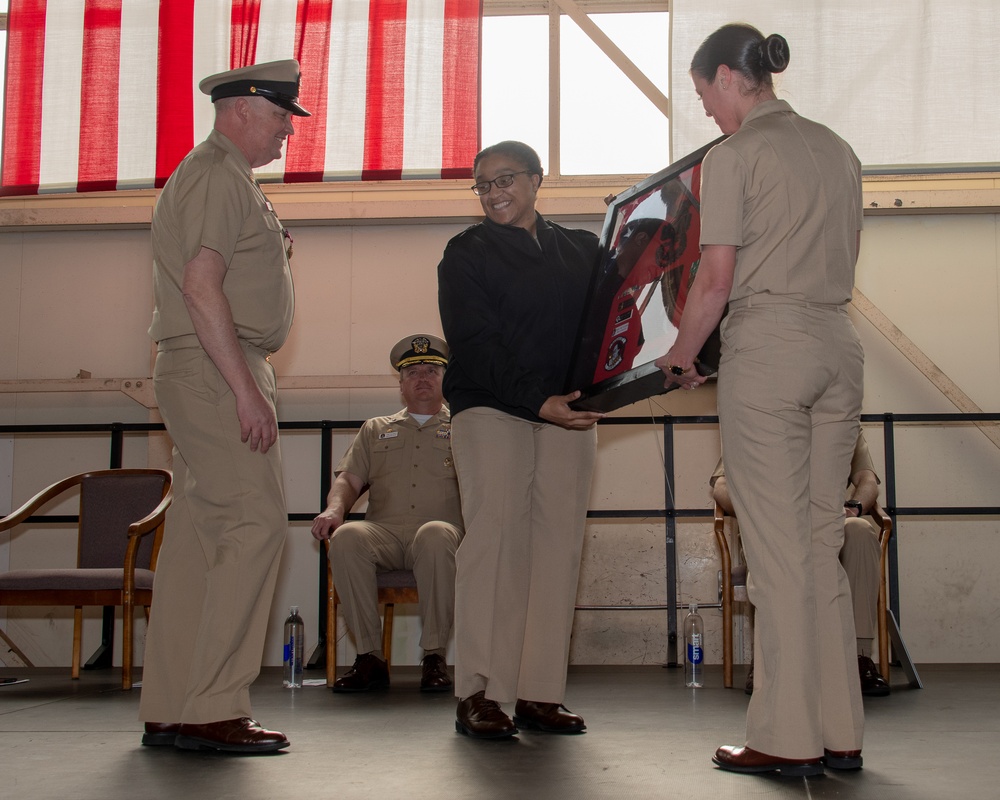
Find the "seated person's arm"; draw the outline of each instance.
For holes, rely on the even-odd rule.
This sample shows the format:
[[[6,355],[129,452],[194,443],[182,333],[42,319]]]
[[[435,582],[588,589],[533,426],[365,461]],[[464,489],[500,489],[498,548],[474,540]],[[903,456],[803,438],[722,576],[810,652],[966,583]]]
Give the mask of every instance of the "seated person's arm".
[[[360,477],[346,471],[338,474],[328,495],[328,506],[322,513],[315,518],[311,531],[314,538],[321,541],[329,539],[338,527],[344,523],[346,517],[366,487]]]
[[[713,499],[723,510],[727,515],[735,515],[734,509],[729,494],[725,476],[721,476],[714,479],[712,486],[712,493]]]
[[[853,494],[850,499],[860,502],[862,508],[860,514],[850,507],[846,508],[846,516],[862,516],[870,513],[878,498],[878,482],[875,473],[867,469],[861,469],[851,475],[850,481],[854,488]]]

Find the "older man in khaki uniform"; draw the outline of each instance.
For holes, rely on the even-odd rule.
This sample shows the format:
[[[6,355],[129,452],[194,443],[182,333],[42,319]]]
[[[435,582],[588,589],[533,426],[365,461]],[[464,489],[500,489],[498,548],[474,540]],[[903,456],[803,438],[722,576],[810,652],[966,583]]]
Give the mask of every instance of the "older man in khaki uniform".
[[[154,210],[152,229],[155,309],[149,335],[159,344],[153,378],[155,395],[173,445],[175,501],[170,509],[156,575],[150,627],[146,645],[140,718],[146,722],[143,744],[250,753],[272,752],[289,746],[284,734],[264,729],[251,718],[249,687],[258,674],[279,559],[288,528],[275,407],[277,381],[267,357],[285,342],[293,316],[293,287],[286,249],[287,233],[254,178],[253,169],[280,157],[285,138],[293,133],[292,115],[309,116],[298,103],[299,65],[287,60],[245,67],[206,78],[199,87],[216,104],[214,131],[187,155],[166,183]]]
[[[406,407],[394,415],[369,419],[338,466],[336,479],[328,497],[328,506],[315,520],[311,531],[317,540],[328,540],[333,576],[349,628],[355,636],[358,655],[352,669],[334,683],[333,692],[363,692],[389,687],[389,669],[381,649],[381,629],[377,603],[376,572],[381,570],[412,569],[418,585],[423,650],[421,691],[447,691],[453,685],[446,668],[445,655],[454,620],[455,588],[455,554],[464,534],[457,477],[452,457],[450,412],[443,402],[442,381],[448,355],[447,345],[436,336],[418,335],[404,338],[392,348],[390,362],[399,373],[401,393]],[[367,488],[369,495],[365,520],[345,522],[347,515]]]

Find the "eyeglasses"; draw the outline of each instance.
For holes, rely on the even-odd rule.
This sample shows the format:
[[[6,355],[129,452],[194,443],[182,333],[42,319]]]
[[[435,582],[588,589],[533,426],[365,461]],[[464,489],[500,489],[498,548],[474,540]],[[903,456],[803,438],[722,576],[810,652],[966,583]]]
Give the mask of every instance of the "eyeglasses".
[[[493,184],[500,189],[509,187],[513,184],[515,176],[522,174],[530,174],[529,170],[522,171],[501,175],[490,181],[485,181],[477,183],[471,187],[472,191],[478,196],[482,196],[490,193]]]

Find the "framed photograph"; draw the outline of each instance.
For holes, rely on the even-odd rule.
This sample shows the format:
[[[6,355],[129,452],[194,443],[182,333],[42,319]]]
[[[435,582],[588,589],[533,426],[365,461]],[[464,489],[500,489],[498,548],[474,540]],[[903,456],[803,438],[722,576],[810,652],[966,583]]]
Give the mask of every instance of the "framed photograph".
[[[593,275],[573,363],[567,383],[567,391],[582,390],[582,396],[571,405],[577,409],[608,411],[669,391],[662,372],[652,363],[667,352],[675,341],[689,291],[700,261],[700,178],[702,160],[711,147],[726,138],[721,137],[618,195],[608,208],[602,232],[598,260]],[[718,369],[719,343],[717,328],[698,355],[697,368],[702,375],[711,375]]]

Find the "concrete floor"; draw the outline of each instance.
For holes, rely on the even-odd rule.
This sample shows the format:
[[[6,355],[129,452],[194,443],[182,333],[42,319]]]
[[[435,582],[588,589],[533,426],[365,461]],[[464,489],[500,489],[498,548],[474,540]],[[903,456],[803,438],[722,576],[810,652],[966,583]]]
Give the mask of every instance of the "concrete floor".
[[[397,668],[390,691],[372,695],[335,695],[323,686],[284,691],[278,671],[267,669],[252,689],[256,717],[266,726],[284,731],[293,745],[285,753],[263,757],[226,756],[139,746],[141,725],[136,718],[140,691],[121,692],[116,670],[84,672],[81,681],[70,681],[68,669],[0,669],[0,677],[28,677],[28,683],[0,686],[0,798],[159,799],[370,798],[420,800],[424,798],[568,798],[854,798],[900,800],[1000,797],[1000,769],[994,756],[1000,723],[1000,665],[921,666],[922,690],[907,688],[902,671],[894,672],[892,696],[866,699],[865,769],[856,773],[832,772],[812,779],[733,775],[716,769],[709,760],[718,744],[741,744],[747,698],[740,689],[723,690],[720,667],[709,667],[705,690],[685,690],[680,670],[655,667],[572,668],[566,705],[586,718],[590,731],[578,737],[526,733],[506,741],[474,741],[454,733],[454,700],[449,696],[419,694],[417,668]]]

